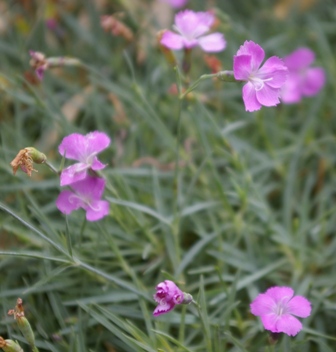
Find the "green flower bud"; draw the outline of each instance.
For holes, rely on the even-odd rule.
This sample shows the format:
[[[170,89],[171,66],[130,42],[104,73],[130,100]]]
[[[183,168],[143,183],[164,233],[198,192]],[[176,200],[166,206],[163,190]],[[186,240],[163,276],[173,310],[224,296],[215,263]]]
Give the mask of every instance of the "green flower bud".
[[[40,164],[44,163],[47,159],[46,155],[37,150],[36,148],[32,147],[28,147],[23,150],[29,151],[28,152],[30,157],[34,163]]]
[[[47,158],[46,155],[40,152],[36,149],[32,147],[28,147],[19,151],[19,152],[15,158],[14,158],[10,164],[11,165],[13,170],[13,174],[15,175],[19,167],[26,173],[30,176],[31,176],[32,171],[36,171],[33,167],[33,163],[41,164],[42,163],[46,162]]]
[[[183,293],[184,297],[183,298],[182,304],[190,304],[193,300],[193,298],[191,294],[184,292]]]
[[[33,352],[39,351],[35,345],[35,337],[33,331],[29,322],[25,317],[22,299],[18,297],[17,302],[15,308],[8,311],[8,315],[13,315],[18,325],[18,327],[24,337],[25,338],[32,349]]]
[[[35,346],[35,337],[33,331],[29,322],[24,316],[17,316],[17,324],[22,334],[27,341],[30,346],[33,347]]]
[[[0,349],[1,347],[3,351],[8,352],[24,352],[20,345],[12,340],[9,339],[5,340],[1,337],[0,338]]]

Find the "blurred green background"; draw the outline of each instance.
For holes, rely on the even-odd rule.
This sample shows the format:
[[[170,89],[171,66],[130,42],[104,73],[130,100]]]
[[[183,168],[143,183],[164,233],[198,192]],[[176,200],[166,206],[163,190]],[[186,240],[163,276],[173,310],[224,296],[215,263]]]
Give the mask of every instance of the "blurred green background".
[[[313,307],[311,316],[303,321],[304,328],[295,338],[283,337],[274,348],[278,351],[335,351],[336,290],[335,185],[336,79],[336,6],[334,0],[270,1],[190,0],[187,7],[197,11],[214,10],[217,17],[216,31],[224,32],[228,49],[216,55],[223,70],[232,70],[232,57],[245,40],[253,40],[265,49],[266,55],[283,57],[302,45],[316,52],[316,65],[326,69],[327,83],[321,93],[298,104],[264,108],[254,114],[245,112],[241,96],[241,85],[210,80],[202,82],[182,103],[175,92],[176,73],[165,60],[156,41],[156,32],[173,24],[174,12],[168,5],[155,1],[8,0],[0,2],[0,149],[1,156],[0,277],[1,336],[18,340],[26,352],[27,346],[7,313],[21,296],[40,351],[268,351],[268,337],[260,321],[249,312],[250,301],[271,286],[290,286],[310,300]],[[58,169],[62,159],[57,149],[63,137],[74,132],[85,134],[93,130],[105,131],[112,139],[112,144],[99,158],[109,166],[102,171],[109,182],[104,197],[111,202],[111,215],[99,222],[86,224],[84,211],[78,210],[66,218],[56,209],[55,202],[60,190],[58,177],[42,164],[30,178],[19,170],[14,177],[9,164],[21,148],[34,146],[47,155],[49,161]],[[203,326],[194,307],[178,307],[167,315],[153,319],[155,285],[165,279],[173,280],[202,305]],[[29,65],[29,50],[41,51],[48,57],[74,56],[84,62],[86,67],[61,67],[47,70],[41,83]],[[116,36],[100,27],[100,15],[113,15],[130,31],[131,37]],[[201,49],[192,52],[191,82],[211,70]],[[180,63],[182,53],[175,53]]]

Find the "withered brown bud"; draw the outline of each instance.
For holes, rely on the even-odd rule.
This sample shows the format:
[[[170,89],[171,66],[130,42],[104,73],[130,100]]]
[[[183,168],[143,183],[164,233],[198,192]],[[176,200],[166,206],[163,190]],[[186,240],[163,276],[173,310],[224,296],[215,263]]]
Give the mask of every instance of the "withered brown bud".
[[[112,15],[106,15],[101,17],[101,25],[103,29],[107,32],[111,32],[114,36],[120,36],[127,40],[128,41],[132,41],[134,38],[133,34],[130,28],[121,21],[114,16]]]
[[[28,147],[19,151],[19,152],[9,165],[11,165],[13,170],[13,174],[15,175],[19,167],[26,173],[31,177],[31,175],[33,171],[38,172],[33,167],[34,162],[38,164],[44,163],[47,159],[47,157],[36,149],[32,147]]]

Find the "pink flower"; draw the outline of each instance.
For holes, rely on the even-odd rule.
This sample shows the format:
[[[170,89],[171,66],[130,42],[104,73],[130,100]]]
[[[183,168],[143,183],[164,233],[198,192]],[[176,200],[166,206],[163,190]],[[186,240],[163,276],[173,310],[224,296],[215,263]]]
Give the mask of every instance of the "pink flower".
[[[241,46],[234,58],[233,68],[235,80],[248,81],[243,87],[243,99],[246,111],[252,111],[259,110],[262,105],[267,106],[274,106],[280,103],[279,98],[281,92],[281,88],[285,83],[287,75],[287,69],[281,59],[275,56],[272,57],[267,60],[261,68],[260,66],[265,56],[264,50],[257,44],[251,41],[245,41],[244,45]]]
[[[97,170],[103,169],[106,165],[99,161],[96,155],[110,145],[110,138],[105,133],[96,131],[86,134],[85,136],[77,133],[74,133],[64,138],[59,147],[59,153],[66,158],[80,161],[64,169],[61,174],[60,181],[61,186],[69,185],[75,182],[82,180],[87,176],[88,169]]]
[[[288,104],[297,103],[305,96],[313,96],[319,93],[325,83],[325,73],[323,68],[319,67],[310,68],[310,65],[315,61],[315,55],[313,51],[307,48],[299,48],[283,59],[289,71],[288,79],[282,89],[282,93],[281,97],[283,102]]]
[[[188,1],[189,0],[159,0],[162,2],[168,3],[170,5],[174,8],[180,8],[184,6],[185,6]]]
[[[309,316],[311,312],[311,304],[304,296],[294,296],[294,290],[289,287],[273,287],[268,289],[265,293],[259,294],[250,306],[253,315],[260,316],[265,329],[275,333],[285,333],[291,336],[295,336],[302,328],[301,322],[296,318],[294,316],[305,318]]]
[[[71,184],[72,190],[65,190],[60,193],[56,201],[57,208],[64,214],[69,214],[73,211],[82,208],[86,211],[86,219],[89,221],[97,221],[109,214],[109,202],[101,200],[105,185],[105,180],[100,178],[92,177],[89,176],[84,179],[75,183]]]
[[[179,50],[183,48],[188,49],[198,45],[206,52],[218,52],[224,50],[226,46],[226,42],[223,35],[218,32],[203,36],[205,33],[209,31],[215,20],[215,16],[209,12],[195,12],[191,10],[185,10],[176,14],[174,28],[178,33],[178,34],[171,31],[165,31],[160,42],[163,45],[172,50]]]
[[[153,297],[158,304],[153,313],[154,316],[158,316],[167,313],[173,309],[175,305],[182,304],[189,304],[193,299],[191,295],[183,292],[177,287],[175,283],[169,280],[165,280],[164,282],[159,283],[156,287],[156,293]]]
[[[44,72],[49,68],[49,65],[47,60],[44,54],[40,52],[30,50],[29,53],[31,58],[30,62],[30,66],[31,66],[35,69],[35,73],[38,78],[38,79],[42,81],[44,76]]]

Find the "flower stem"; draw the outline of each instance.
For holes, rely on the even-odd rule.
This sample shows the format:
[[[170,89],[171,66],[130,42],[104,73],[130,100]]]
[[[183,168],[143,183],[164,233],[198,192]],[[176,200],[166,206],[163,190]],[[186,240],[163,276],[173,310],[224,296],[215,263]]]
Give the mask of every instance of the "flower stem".
[[[234,77],[233,71],[230,71],[226,70],[224,71],[220,71],[214,74],[205,74],[199,77],[184,93],[180,94],[180,99],[182,100],[186,95],[192,91],[203,81],[207,79],[216,78],[221,81],[230,82],[241,82],[237,80]]]
[[[49,167],[51,171],[58,175],[59,175],[59,173],[57,169],[51,164],[47,161],[45,161],[44,164]]]
[[[202,312],[201,307],[195,300],[192,300],[191,304],[192,303],[196,306],[198,313],[203,329],[205,339],[206,343],[206,351],[210,352],[214,351],[212,349],[212,344],[211,337],[209,333],[209,331],[206,326]]]
[[[174,220],[175,226],[173,226],[172,231],[173,238],[175,251],[175,256],[174,263],[172,263],[174,268],[178,268],[177,267],[180,261],[179,231],[178,209],[179,207],[179,174],[180,150],[179,152],[180,147],[181,125],[182,120],[181,115],[182,105],[182,101],[179,100],[178,103],[177,119],[176,134],[176,143],[175,158],[175,162],[174,181],[173,186],[175,189],[175,195],[176,193],[174,208]],[[181,75],[179,70],[177,66],[175,66],[177,85],[178,90],[180,94],[182,88]]]

